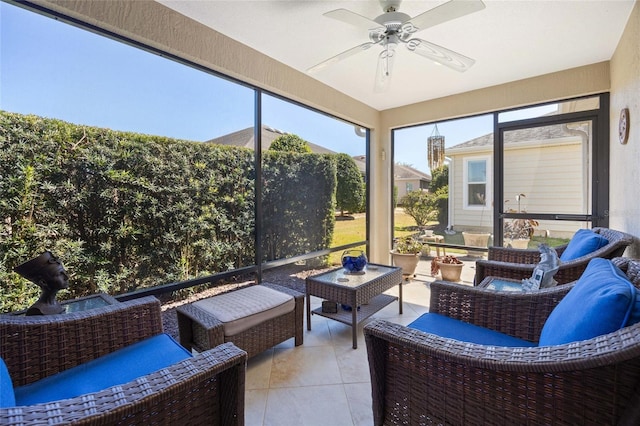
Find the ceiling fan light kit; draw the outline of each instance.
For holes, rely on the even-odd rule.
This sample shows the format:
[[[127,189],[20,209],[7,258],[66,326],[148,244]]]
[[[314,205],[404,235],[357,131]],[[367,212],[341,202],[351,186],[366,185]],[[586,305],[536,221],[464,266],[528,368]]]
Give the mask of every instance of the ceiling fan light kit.
[[[307,73],[315,73],[338,62],[370,48],[375,45],[380,45],[383,49],[379,55],[374,87],[374,92],[383,92],[388,88],[397,46],[403,44],[408,50],[432,61],[437,64],[446,66],[460,72],[464,72],[474,64],[474,60],[461,54],[425,40],[413,37],[414,33],[486,8],[482,0],[451,0],[421,14],[413,18],[406,14],[397,11],[400,5],[400,0],[389,1],[381,0],[381,4],[385,13],[372,20],[366,17],[345,9],[338,9],[325,13],[324,16],[350,24],[368,31],[369,42],[353,47],[318,64],[308,69]]]

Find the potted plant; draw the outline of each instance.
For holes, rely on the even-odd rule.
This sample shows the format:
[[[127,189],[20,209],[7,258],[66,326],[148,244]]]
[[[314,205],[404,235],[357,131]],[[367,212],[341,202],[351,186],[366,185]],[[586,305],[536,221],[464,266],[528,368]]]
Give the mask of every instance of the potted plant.
[[[433,277],[440,271],[443,280],[448,281],[456,282],[460,281],[462,269],[464,265],[456,256],[449,255],[435,257],[432,261],[431,266],[431,273]]]
[[[503,231],[504,229],[504,246],[520,249],[526,249],[531,238],[534,234],[535,228],[540,225],[536,220],[530,219],[511,219],[504,222]],[[516,197],[518,204],[517,210],[511,209],[507,209],[507,212],[512,213],[526,213],[526,211],[522,210],[520,204],[522,198],[526,198],[525,194],[517,194]],[[506,205],[510,200],[505,200]]]
[[[531,238],[534,234],[535,229],[539,224],[536,220],[530,219],[513,219],[504,223],[504,241],[505,245],[520,249],[526,249]]]
[[[394,265],[402,268],[403,274],[405,276],[411,277],[415,275],[415,270],[418,264],[423,246],[419,241],[410,236],[402,237],[397,240],[393,250],[390,251]]]

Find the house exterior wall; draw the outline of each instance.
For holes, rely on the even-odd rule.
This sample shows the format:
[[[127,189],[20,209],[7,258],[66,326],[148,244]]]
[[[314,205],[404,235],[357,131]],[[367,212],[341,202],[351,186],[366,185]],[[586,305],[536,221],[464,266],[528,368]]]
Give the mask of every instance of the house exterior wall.
[[[394,184],[397,188],[397,198],[399,203],[404,196],[408,195],[408,192],[417,190],[426,189],[425,186],[426,182],[424,182],[418,179],[395,179]],[[410,188],[410,190],[407,189]]]
[[[505,180],[504,184],[505,208],[517,210],[518,206],[515,195],[525,194],[520,203],[521,211],[546,213],[584,214],[589,205],[590,189],[583,186],[591,180],[583,175],[582,148],[580,138],[567,138],[555,144],[533,142],[505,148]],[[454,185],[450,195],[453,207],[451,224],[456,231],[465,231],[470,230],[492,232],[493,209],[492,180],[487,181],[489,197],[486,208],[465,205],[465,160],[486,158],[489,162],[487,167],[492,168],[491,158],[493,154],[489,149],[467,150],[457,153],[452,150],[447,153],[454,163]],[[549,231],[551,236],[565,238],[571,236],[580,225],[576,222],[541,221],[536,233],[545,233]]]

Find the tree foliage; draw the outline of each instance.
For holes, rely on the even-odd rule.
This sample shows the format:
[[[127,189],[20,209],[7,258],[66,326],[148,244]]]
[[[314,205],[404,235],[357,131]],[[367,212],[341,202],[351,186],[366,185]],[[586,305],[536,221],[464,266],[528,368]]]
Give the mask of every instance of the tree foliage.
[[[298,136],[294,134],[285,134],[278,137],[270,144],[269,150],[273,151],[277,151],[292,152],[303,154],[312,152],[310,147],[307,141]]]
[[[255,181],[256,177],[254,152],[248,149],[180,140],[71,124],[61,121],[0,111],[0,279],[3,289],[0,299],[0,312],[25,308],[37,299],[39,288],[12,271],[14,267],[48,249],[60,257],[71,276],[70,288],[60,293],[61,300],[102,291],[117,294],[251,265],[256,261]],[[305,155],[274,152],[263,157],[264,188],[260,198],[264,207],[263,238],[269,240],[271,255],[284,258],[328,247],[332,237],[335,202],[335,162],[323,155]]]
[[[417,190],[407,193],[402,199],[402,204],[406,213],[414,219],[418,227],[422,227],[426,226],[428,222],[436,219],[438,214],[437,205],[437,199],[436,195],[426,191]]]
[[[431,170],[432,179],[429,188],[430,192],[436,193],[440,189],[448,186],[448,166],[443,166],[438,168]]]
[[[336,155],[337,167],[337,181],[336,200],[337,208],[343,216],[346,211],[353,213],[362,211],[365,201],[365,184],[361,173],[352,157],[346,154],[342,153]]]
[[[432,179],[429,190],[436,195],[436,204],[438,213],[436,219],[441,225],[446,226],[448,221],[448,198],[449,200],[448,186],[449,170],[448,166],[444,166],[432,170]]]

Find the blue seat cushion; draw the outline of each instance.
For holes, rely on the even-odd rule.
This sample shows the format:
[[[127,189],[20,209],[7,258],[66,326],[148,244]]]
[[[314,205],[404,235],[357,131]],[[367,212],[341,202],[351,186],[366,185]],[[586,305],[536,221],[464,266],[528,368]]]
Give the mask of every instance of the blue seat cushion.
[[[539,344],[541,346],[559,345],[571,342],[590,339],[597,336],[607,334],[626,326],[636,305],[636,289],[623,272],[610,261],[602,258],[595,258],[590,261],[585,270],[575,285],[553,310],[542,328]]]
[[[167,334],[160,334],[136,343],[86,363],[27,385],[15,388],[15,402],[17,406],[29,405],[48,402],[75,397],[84,394],[96,392],[110,387],[127,383],[135,379],[167,367],[191,357],[190,353]]]
[[[588,229],[579,229],[574,235],[560,257],[560,261],[569,261],[584,256],[597,250],[607,245],[609,242],[606,238]]]
[[[15,402],[15,398],[13,386],[12,381],[9,375],[5,362],[0,357],[0,408],[12,407],[16,406]]]
[[[482,345],[512,347],[532,347],[536,346],[534,343],[492,330],[435,313],[426,313],[408,325],[408,327],[443,337]]]

